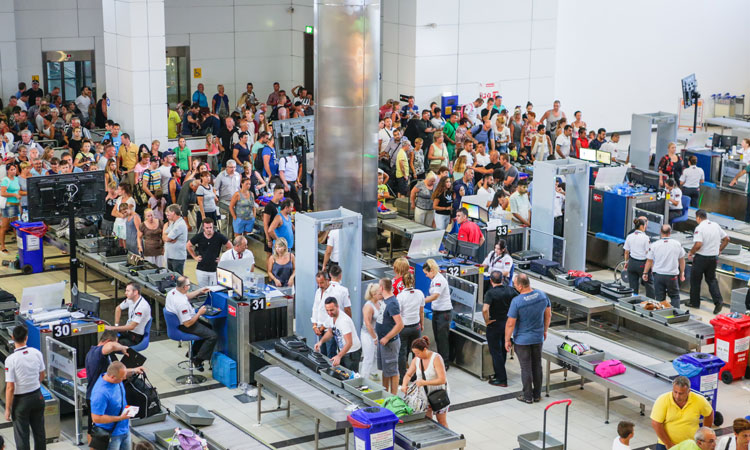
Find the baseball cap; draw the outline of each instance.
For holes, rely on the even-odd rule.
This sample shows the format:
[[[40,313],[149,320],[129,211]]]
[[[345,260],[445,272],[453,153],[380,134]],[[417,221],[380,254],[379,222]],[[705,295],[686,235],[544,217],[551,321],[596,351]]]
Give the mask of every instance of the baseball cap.
[[[157,156],[153,156],[150,158],[150,162],[159,162],[160,160],[161,159]]]

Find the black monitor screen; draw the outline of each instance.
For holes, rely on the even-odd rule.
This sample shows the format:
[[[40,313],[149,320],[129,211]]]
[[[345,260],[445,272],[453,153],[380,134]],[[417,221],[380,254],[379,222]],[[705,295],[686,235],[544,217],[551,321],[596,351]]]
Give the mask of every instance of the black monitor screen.
[[[712,148],[721,148],[722,146],[722,137],[723,136],[718,133],[714,133],[712,139]]]
[[[79,292],[77,295],[77,299],[75,299],[74,306],[80,310],[95,317],[99,317],[100,309],[100,301],[99,297],[83,292]]]
[[[452,234],[445,234],[443,240],[443,245],[448,254],[452,255],[456,255],[457,236]]]
[[[738,141],[738,137],[737,136],[733,136],[723,135],[722,138],[722,148],[729,149],[736,145]]]
[[[81,216],[102,214],[105,210],[105,198],[107,194],[105,187],[105,179],[103,170],[90,172],[51,175],[42,177],[32,177],[27,180],[29,204],[29,220],[42,220],[68,216],[71,206],[76,216]]]
[[[487,224],[489,223],[489,213],[488,209],[481,207],[479,207],[479,220],[484,223]]]
[[[456,256],[458,256],[475,261],[479,261],[480,256],[479,254],[481,247],[480,245],[464,241],[457,241],[456,252]]]

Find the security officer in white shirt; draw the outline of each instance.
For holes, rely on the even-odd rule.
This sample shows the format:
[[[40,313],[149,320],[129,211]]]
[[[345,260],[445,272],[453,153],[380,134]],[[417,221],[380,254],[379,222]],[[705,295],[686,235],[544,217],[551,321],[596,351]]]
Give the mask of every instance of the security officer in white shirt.
[[[255,262],[253,253],[247,249],[247,239],[242,235],[237,235],[233,241],[233,247],[222,254],[219,262],[231,260],[249,260],[251,265],[251,271],[254,271],[254,264]]]
[[[447,279],[440,273],[440,269],[436,262],[432,259],[428,259],[423,266],[423,271],[427,277],[431,280],[429,291],[430,295],[425,298],[425,303],[431,303],[432,311],[432,326],[438,352],[443,359],[447,369],[449,365],[449,351],[450,325],[452,321],[452,304],[450,296],[450,290]]]
[[[404,328],[400,331],[399,336],[401,343],[398,360],[400,378],[402,381],[408,367],[408,356],[411,352],[411,345],[416,339],[420,338],[424,323],[424,315],[425,297],[422,291],[414,288],[415,278],[412,273],[408,272],[402,276],[404,288],[397,296]]]
[[[330,231],[327,238],[327,243],[326,250],[324,255],[323,268],[328,271],[330,265],[339,263],[339,242],[340,230],[336,229]]]
[[[697,166],[697,157],[693,155],[688,158],[689,167],[682,171],[682,174],[679,179],[683,195],[689,196],[691,199],[690,207],[698,207],[698,204],[700,196],[700,186],[705,180],[705,175],[703,169]]]
[[[553,235],[562,237],[564,232],[564,217],[565,195],[566,184],[559,178],[557,178],[556,183],[555,192],[553,200],[553,218],[554,222],[553,227]]]
[[[685,251],[677,240],[670,238],[672,228],[668,225],[662,225],[660,239],[652,243],[647,254],[647,261],[644,270],[643,280],[648,281],[649,277],[648,272],[653,270],[655,300],[660,302],[665,300],[667,293],[670,298],[672,307],[679,308],[680,303],[679,282],[685,281],[684,271],[685,267]]]
[[[206,309],[204,305],[196,312],[190,302],[190,300],[199,295],[210,292],[207,286],[189,293],[190,283],[188,277],[182,276],[177,279],[176,287],[167,293],[165,304],[165,310],[176,315],[180,323],[179,327],[180,331],[201,337],[201,340],[195,341],[192,347],[193,355],[191,355],[191,362],[197,370],[203,372],[203,361],[210,360],[217,340],[217,335],[211,328],[199,322],[199,318],[206,313]]]
[[[716,276],[717,259],[719,255],[729,243],[730,239],[720,225],[707,219],[707,213],[701,209],[696,212],[696,220],[698,224],[693,233],[693,239],[694,245],[688,253],[688,259],[692,259],[692,266],[690,280],[690,307],[699,308],[701,299],[700,294],[702,279],[704,275],[714,304],[714,314],[718,314],[722,310],[723,301]]]
[[[507,245],[505,239],[500,239],[495,243],[494,250],[487,255],[482,264],[485,268],[485,273],[489,276],[494,272],[500,272],[502,275],[504,280],[506,281],[510,280],[513,270],[513,261],[507,250]]]
[[[316,275],[316,282],[318,286],[315,294],[311,317],[312,327],[319,341],[326,332],[325,324],[328,316],[325,307],[325,299],[331,296],[329,289],[331,284],[328,272],[324,271],[319,271]],[[322,346],[321,353],[331,358],[336,355],[335,343],[331,341],[327,341]]]
[[[130,347],[139,343],[143,340],[146,326],[151,319],[152,313],[149,303],[141,295],[141,287],[133,281],[127,284],[125,291],[126,299],[115,308],[115,315],[114,326],[106,326],[105,329],[111,330],[121,333],[118,342],[127,347]],[[125,326],[118,326],[123,309],[128,309],[128,320]]]
[[[670,224],[673,219],[682,215],[683,206],[682,205],[682,192],[679,187],[677,187],[675,180],[670,178],[666,180],[666,189],[669,193],[669,197],[667,201],[669,206],[669,218]]]
[[[347,315],[351,318],[351,303],[350,294],[348,288],[342,285],[341,282],[343,274],[341,267],[337,264],[330,266],[329,272],[330,280],[330,284],[326,295],[336,297],[339,307],[343,308]]]
[[[42,450],[46,448],[46,438],[44,422],[45,402],[40,388],[41,382],[45,376],[45,365],[41,352],[34,348],[26,347],[28,329],[22,325],[18,325],[13,330],[14,352],[8,356],[5,362],[5,379],[6,383],[5,414],[6,421],[12,421],[14,433],[15,445],[17,449],[30,450],[30,441],[29,426],[33,434],[35,450]]]
[[[627,236],[624,244],[625,256],[625,268],[627,275],[629,286],[633,291],[633,295],[639,295],[639,288],[642,282],[646,288],[646,296],[650,298],[654,297],[653,286],[651,282],[646,282],[643,278],[650,242],[650,238],[645,232],[648,221],[644,218],[640,217],[634,220],[635,230]]]

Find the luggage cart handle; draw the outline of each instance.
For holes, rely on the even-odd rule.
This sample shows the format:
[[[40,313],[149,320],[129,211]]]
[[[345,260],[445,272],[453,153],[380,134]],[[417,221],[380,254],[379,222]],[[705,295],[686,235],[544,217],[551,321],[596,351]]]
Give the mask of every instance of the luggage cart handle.
[[[572,401],[571,399],[562,399],[564,400],[560,400],[552,402],[545,407],[545,411],[549,409],[551,407],[555,405],[560,404],[566,403],[569,407],[571,405]]]

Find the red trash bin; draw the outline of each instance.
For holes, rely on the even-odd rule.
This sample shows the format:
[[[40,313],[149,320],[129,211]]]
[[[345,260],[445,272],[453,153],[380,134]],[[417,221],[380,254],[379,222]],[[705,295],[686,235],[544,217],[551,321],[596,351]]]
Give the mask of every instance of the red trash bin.
[[[727,384],[744,376],[750,378],[750,373],[748,369],[748,350],[750,346],[750,316],[737,313],[719,314],[709,322],[714,326],[715,334],[715,355],[727,363],[720,371],[721,380]]]

